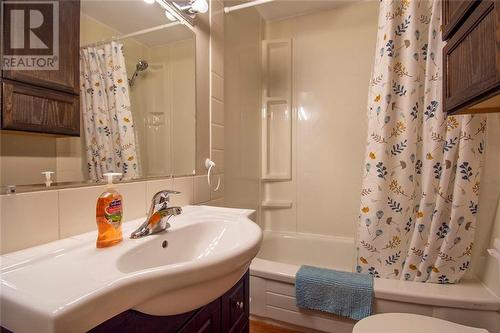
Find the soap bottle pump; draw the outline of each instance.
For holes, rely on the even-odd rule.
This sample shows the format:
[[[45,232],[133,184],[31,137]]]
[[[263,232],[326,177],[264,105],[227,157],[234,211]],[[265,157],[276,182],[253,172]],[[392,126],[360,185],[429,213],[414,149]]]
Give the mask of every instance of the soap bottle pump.
[[[106,173],[103,175],[107,177],[107,186],[106,191],[101,194],[97,200],[96,213],[96,221],[98,229],[98,235],[96,243],[96,247],[99,248],[110,247],[122,241],[122,232],[121,228],[123,212],[122,199],[122,195],[117,191],[116,186],[113,182],[113,177],[123,175],[120,173]]]

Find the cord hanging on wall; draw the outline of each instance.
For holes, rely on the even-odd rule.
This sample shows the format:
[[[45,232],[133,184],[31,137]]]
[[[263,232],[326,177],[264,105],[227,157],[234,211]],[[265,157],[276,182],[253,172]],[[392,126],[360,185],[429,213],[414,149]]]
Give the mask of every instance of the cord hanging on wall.
[[[215,162],[214,162],[208,158],[205,161],[205,165],[208,171],[207,174],[207,180],[209,188],[212,189],[211,176],[212,169],[216,166]],[[215,192],[219,190],[220,185],[221,181],[220,176],[218,176],[217,185],[213,191]]]

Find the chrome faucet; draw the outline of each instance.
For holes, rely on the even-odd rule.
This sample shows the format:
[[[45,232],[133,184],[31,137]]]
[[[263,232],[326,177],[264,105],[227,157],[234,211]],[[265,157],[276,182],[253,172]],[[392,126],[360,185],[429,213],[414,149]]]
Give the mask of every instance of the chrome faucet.
[[[169,204],[171,194],[179,194],[182,192],[166,190],[164,190],[156,193],[153,197],[149,212],[145,222],[136,230],[131,234],[130,238],[134,239],[139,238],[156,233],[166,230],[171,225],[167,222],[171,217],[182,213],[182,207],[168,207],[168,202]]]

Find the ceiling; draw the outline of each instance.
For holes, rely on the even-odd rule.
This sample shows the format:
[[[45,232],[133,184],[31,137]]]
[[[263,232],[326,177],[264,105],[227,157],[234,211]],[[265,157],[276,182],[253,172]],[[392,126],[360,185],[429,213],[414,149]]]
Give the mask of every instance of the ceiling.
[[[87,15],[119,32],[119,34],[127,34],[169,23],[164,14],[164,10],[156,3],[152,4],[148,4],[141,0],[81,0],[81,11]],[[193,32],[188,28],[180,24],[175,26],[134,37],[134,39],[148,46],[153,46],[166,44],[175,41],[190,38],[194,36]]]
[[[360,0],[325,0],[321,1],[313,0],[274,0],[274,1],[256,6],[257,10],[264,19],[269,21],[278,20],[301,15],[308,14],[313,12],[332,9],[341,6],[347,2],[358,1]],[[252,1],[250,0],[231,0],[225,2],[227,6],[232,6]]]

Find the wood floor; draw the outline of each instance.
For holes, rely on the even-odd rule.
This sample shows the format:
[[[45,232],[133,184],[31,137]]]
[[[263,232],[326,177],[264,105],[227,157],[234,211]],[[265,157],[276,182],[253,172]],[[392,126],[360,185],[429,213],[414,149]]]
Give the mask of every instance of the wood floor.
[[[267,323],[260,322],[251,320],[250,323],[250,333],[300,333],[299,331],[291,330],[284,328],[267,324]]]

